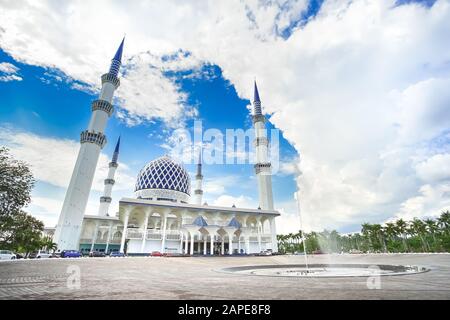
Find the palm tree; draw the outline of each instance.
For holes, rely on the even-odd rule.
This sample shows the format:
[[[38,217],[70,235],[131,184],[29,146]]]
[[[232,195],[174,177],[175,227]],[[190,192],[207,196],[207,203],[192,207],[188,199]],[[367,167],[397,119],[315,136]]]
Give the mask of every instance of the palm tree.
[[[387,251],[385,240],[385,236],[383,233],[383,229],[381,225],[379,224],[373,224],[371,228],[373,234],[383,247],[385,254]]]
[[[397,235],[397,229],[395,224],[391,222],[387,222],[389,223],[386,223],[384,228],[384,232],[388,240],[392,242],[395,238]]]
[[[434,249],[436,249],[437,244],[436,237],[436,233],[440,230],[436,221],[432,219],[425,219],[424,222],[428,231],[432,236],[433,240]]]
[[[400,219],[396,221],[396,223],[397,233],[401,236],[405,252],[407,252],[409,251],[408,246],[406,240],[406,235],[408,228],[408,224],[402,219]]]
[[[423,236],[427,231],[425,223],[421,220],[417,218],[414,218],[410,226],[410,228],[413,234],[417,235],[420,239],[422,243],[423,250],[426,252],[428,251],[428,245],[425,240]]]
[[[448,211],[444,211],[446,212],[442,212],[439,218],[437,219],[439,227],[441,228],[444,233],[448,233],[450,228],[450,212]]]
[[[44,237],[41,241],[41,248],[45,248],[45,250],[54,252],[57,248],[57,244],[53,242],[52,238],[50,237]]]
[[[374,250],[372,240],[371,238],[372,234],[372,225],[368,223],[364,223],[363,225],[362,223],[362,229],[361,231],[363,236],[368,240],[369,244],[369,249],[370,249]]]

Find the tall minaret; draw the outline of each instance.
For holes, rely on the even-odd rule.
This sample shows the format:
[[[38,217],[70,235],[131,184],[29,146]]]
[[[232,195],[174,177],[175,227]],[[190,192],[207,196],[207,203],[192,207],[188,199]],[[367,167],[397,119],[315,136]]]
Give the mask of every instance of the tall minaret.
[[[202,189],[202,182],[203,178],[202,171],[202,151],[200,150],[198,163],[197,165],[196,184],[196,188],[194,192],[195,194],[195,204],[197,205],[201,205],[202,203],[203,190]]]
[[[104,180],[104,193],[102,197],[100,197],[99,216],[108,216],[108,211],[112,200],[111,195],[113,186],[115,183],[114,177],[118,166],[118,160],[120,145],[120,137],[119,137],[114,151],[112,160],[109,164],[109,169],[107,179]]]
[[[271,173],[271,164],[268,159],[268,152],[269,142],[266,135],[265,118],[262,113],[261,104],[257,85],[255,80],[254,91],[254,104],[253,121],[255,129],[255,139],[256,159],[255,170],[258,182],[259,198],[259,205],[262,210],[273,210],[273,199]]]
[[[97,164],[100,152],[107,142],[104,132],[109,118],[113,113],[113,109],[112,101],[115,90],[119,87],[120,83],[118,75],[121,62],[124,43],[123,39],[113,59],[108,73],[102,75],[102,87],[99,99],[92,102],[92,114],[87,130],[82,132],[80,141],[81,143],[78,156],[69,185],[54,236],[54,241],[57,245],[59,250],[74,249],[78,249],[79,240],[83,219]]]

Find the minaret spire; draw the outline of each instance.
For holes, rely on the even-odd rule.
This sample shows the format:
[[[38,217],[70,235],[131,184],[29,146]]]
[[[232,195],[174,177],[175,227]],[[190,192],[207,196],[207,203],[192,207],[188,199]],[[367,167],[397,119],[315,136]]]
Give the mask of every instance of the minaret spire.
[[[255,79],[254,86],[254,114],[255,116],[259,116],[262,115],[261,103],[260,99],[257,84]]]
[[[120,135],[117,141],[115,149],[113,155],[112,162],[117,163],[118,158],[119,154],[121,138],[121,137]]]
[[[104,181],[104,192],[102,197],[100,197],[100,204],[98,214],[101,216],[108,216],[109,207],[112,201],[111,195],[112,193],[112,189],[115,183],[114,176],[115,178],[115,173],[118,167],[118,160],[120,145],[121,138],[119,135],[113,155],[112,160],[109,164],[109,169],[107,178]]]
[[[71,250],[78,249],[83,219],[85,212],[89,196],[101,149],[106,145],[107,141],[105,134],[104,134],[109,117],[112,116],[114,109],[112,102],[115,90],[120,86],[120,81],[118,77],[124,46],[124,41],[123,39],[113,59],[108,73],[104,74],[101,78],[102,82],[102,87],[98,100],[93,101],[92,106],[92,115],[87,129],[81,133],[80,141],[81,145],[79,151],[78,156],[67,191],[53,240],[57,245],[59,250]]]
[[[202,171],[202,149],[200,149],[198,161],[197,165],[196,184],[196,190],[194,191],[195,195],[195,204],[200,205],[202,204],[202,195],[203,197],[202,182],[203,178]]]
[[[117,77],[119,72],[120,67],[122,62],[123,49],[124,45],[125,37],[124,37],[121,43],[116,52],[116,53],[111,62],[109,73]]]
[[[261,102],[256,81],[254,82],[254,100],[253,104],[254,108],[253,121],[255,129],[256,162],[255,166],[255,172],[257,176],[259,195],[259,207],[264,210],[274,210],[273,201],[273,196],[271,176],[271,164],[268,158],[269,142],[266,135],[265,117],[262,113]]]

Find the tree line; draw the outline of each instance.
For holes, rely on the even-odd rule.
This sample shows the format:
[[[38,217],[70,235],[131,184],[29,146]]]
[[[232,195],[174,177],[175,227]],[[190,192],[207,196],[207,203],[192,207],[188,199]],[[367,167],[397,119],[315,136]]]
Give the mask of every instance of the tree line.
[[[399,219],[392,222],[388,222],[383,225],[366,223],[362,224],[360,232],[349,234],[340,234],[335,230],[331,231],[325,230],[321,232],[314,232],[304,233],[306,248],[307,253],[321,252],[326,253],[347,253],[358,252],[375,253],[426,252],[450,252],[450,211],[443,211],[437,219],[428,218],[423,220],[416,218],[410,221]],[[304,252],[303,243],[302,230],[297,233],[292,233],[277,236],[279,249],[283,253],[287,253]]]
[[[26,163],[14,159],[11,155],[6,147],[0,147],[0,249],[23,253],[27,255],[31,252],[41,249],[53,250],[57,248],[50,238],[43,236],[44,223],[29,214],[22,209],[31,202],[31,192],[35,182],[31,171]]]

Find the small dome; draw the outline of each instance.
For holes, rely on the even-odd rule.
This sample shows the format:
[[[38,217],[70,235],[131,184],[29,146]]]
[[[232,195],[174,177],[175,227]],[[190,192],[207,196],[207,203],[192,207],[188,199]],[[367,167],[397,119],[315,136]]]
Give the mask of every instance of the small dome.
[[[190,197],[190,178],[188,172],[183,167],[183,166],[177,163],[168,156],[164,156],[148,163],[140,172],[137,178],[135,190],[135,194],[137,198],[157,200],[161,200],[183,202],[188,202]]]

